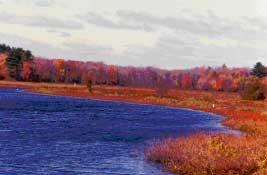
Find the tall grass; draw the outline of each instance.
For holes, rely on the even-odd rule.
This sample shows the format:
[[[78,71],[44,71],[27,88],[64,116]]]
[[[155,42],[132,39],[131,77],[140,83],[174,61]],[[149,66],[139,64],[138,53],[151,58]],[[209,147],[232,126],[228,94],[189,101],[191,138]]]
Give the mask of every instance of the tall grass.
[[[211,135],[200,133],[202,134],[197,134],[187,137],[182,137],[175,139],[168,139],[158,143],[151,147],[146,149],[145,154],[148,160],[157,163],[161,164],[167,169],[175,173],[183,175],[252,175],[258,172],[265,172],[267,165],[267,137],[260,138],[262,137],[255,138],[250,136],[237,136],[226,134],[219,134]]]

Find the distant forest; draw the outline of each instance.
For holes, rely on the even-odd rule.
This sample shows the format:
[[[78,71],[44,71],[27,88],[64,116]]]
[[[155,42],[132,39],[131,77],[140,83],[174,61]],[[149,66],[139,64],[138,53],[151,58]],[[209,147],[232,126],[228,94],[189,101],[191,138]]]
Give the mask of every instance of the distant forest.
[[[205,90],[228,91],[233,92],[242,91],[245,87],[247,83],[254,81],[260,81],[263,85],[267,86],[267,68],[262,63],[258,62],[252,69],[246,68],[230,68],[225,65],[218,67],[206,67],[202,66],[186,70],[167,70],[151,67],[142,67],[124,66],[108,65],[101,62],[87,62],[59,59],[47,59],[38,57],[34,57],[30,51],[1,44],[0,47],[0,80],[11,80],[22,81],[45,82],[70,83],[85,84],[89,79],[93,84],[100,85],[112,85],[149,88],[172,88],[196,90]]]

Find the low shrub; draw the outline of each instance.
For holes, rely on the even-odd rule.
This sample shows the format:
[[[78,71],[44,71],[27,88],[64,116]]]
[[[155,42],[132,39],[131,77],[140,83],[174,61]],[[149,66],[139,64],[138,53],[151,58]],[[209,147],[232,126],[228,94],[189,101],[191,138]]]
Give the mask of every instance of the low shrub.
[[[245,87],[244,91],[241,94],[242,99],[245,100],[264,100],[265,98],[265,91],[263,86],[260,81],[256,80],[258,81],[248,83]]]

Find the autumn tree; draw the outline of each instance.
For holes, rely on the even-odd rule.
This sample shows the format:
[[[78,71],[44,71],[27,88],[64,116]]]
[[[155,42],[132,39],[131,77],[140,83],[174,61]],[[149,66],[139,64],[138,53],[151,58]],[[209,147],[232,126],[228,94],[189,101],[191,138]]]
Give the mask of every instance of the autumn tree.
[[[157,87],[156,88],[156,95],[160,97],[162,97],[167,94],[170,89],[172,88],[171,81],[170,73],[168,73],[159,78]]]
[[[65,63],[65,82],[70,83],[81,83],[82,81],[82,73],[83,71],[82,66],[82,62],[76,61],[68,61],[66,62]]]
[[[183,73],[181,77],[181,84],[182,88],[187,89],[192,89],[193,85],[192,81],[192,77],[191,77],[190,73],[186,72],[187,73]]]
[[[6,62],[7,54],[3,53],[0,53],[0,80],[4,80],[4,79],[8,78],[8,70],[6,64]]]
[[[118,77],[117,78],[118,73],[117,75],[117,70],[115,66],[114,65],[110,65],[109,67],[108,65],[108,70],[109,80],[109,84],[112,85],[117,85]]]
[[[55,67],[55,74],[52,76],[54,76],[54,80],[57,82],[65,82],[65,60],[63,59],[53,59],[53,63]]]
[[[55,67],[52,60],[48,59],[40,58],[35,58],[34,61],[35,71],[34,75],[35,77],[35,81],[48,82],[55,82],[54,76],[56,72]]]
[[[151,88],[155,88],[157,85],[158,80],[159,78],[157,73],[155,69],[151,67],[147,67],[149,68],[146,68],[144,72],[144,76],[148,78],[146,78],[147,86]]]
[[[30,80],[31,80],[32,77],[31,77],[33,73],[33,66],[31,62],[23,62],[22,66],[22,70],[20,74],[20,78],[25,81]]]

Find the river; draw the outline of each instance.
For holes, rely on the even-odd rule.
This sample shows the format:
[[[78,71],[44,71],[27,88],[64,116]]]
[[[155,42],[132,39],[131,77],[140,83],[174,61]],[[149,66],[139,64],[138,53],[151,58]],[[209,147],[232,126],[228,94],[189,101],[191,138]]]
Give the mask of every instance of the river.
[[[101,100],[36,94],[24,92],[22,89],[10,88],[0,88],[0,175],[97,175],[165,175],[169,174],[158,167],[145,161],[143,154],[144,145],[149,144],[157,139],[188,134],[198,131],[225,131],[226,129],[217,122],[223,118],[214,114],[191,110],[140,104]]]

